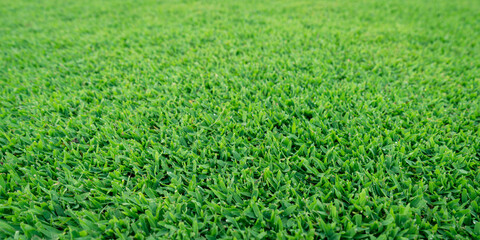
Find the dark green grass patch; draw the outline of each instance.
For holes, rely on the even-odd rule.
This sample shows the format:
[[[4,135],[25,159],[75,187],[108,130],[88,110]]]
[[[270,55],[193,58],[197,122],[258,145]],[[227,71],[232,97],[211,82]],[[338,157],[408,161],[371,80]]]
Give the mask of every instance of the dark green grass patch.
[[[237,239],[476,239],[480,237],[480,2],[471,0],[449,1],[282,1],[54,1],[0,0],[0,238],[66,238]]]

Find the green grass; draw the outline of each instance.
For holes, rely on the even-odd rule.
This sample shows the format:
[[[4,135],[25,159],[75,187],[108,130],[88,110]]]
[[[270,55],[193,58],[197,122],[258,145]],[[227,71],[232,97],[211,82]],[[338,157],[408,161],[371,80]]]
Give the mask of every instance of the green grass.
[[[480,2],[475,0],[409,1],[370,0],[366,1],[289,1],[285,0],[245,1],[54,1],[0,0],[0,238],[90,238],[210,239],[225,238],[248,239],[305,239],[480,239]]]

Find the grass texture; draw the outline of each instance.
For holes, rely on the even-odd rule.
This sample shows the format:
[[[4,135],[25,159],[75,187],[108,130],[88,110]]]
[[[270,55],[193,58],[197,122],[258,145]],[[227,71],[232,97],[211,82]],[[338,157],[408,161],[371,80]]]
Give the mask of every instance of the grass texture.
[[[0,0],[0,237],[16,239],[106,239],[422,239],[480,239],[480,2],[473,0],[447,1],[326,0],[202,1],[94,1]]]

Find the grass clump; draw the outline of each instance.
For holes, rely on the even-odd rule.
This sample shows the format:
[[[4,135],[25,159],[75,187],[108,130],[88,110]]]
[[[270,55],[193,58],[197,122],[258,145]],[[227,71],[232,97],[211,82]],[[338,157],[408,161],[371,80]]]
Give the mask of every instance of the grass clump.
[[[216,1],[212,0],[196,1],[35,1],[0,1],[0,205],[0,237],[5,238],[90,238],[298,239],[453,239],[480,239],[480,45],[480,4],[476,1],[393,1],[377,0],[355,1]]]

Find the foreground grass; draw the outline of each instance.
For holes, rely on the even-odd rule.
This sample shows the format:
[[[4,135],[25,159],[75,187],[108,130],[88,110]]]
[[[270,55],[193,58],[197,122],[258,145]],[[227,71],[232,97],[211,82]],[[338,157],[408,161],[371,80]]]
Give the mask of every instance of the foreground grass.
[[[446,238],[467,239],[480,238],[480,46],[480,5],[478,1],[257,1],[2,1],[0,5],[0,194],[0,237],[47,238],[211,238],[321,238],[341,239]]]

